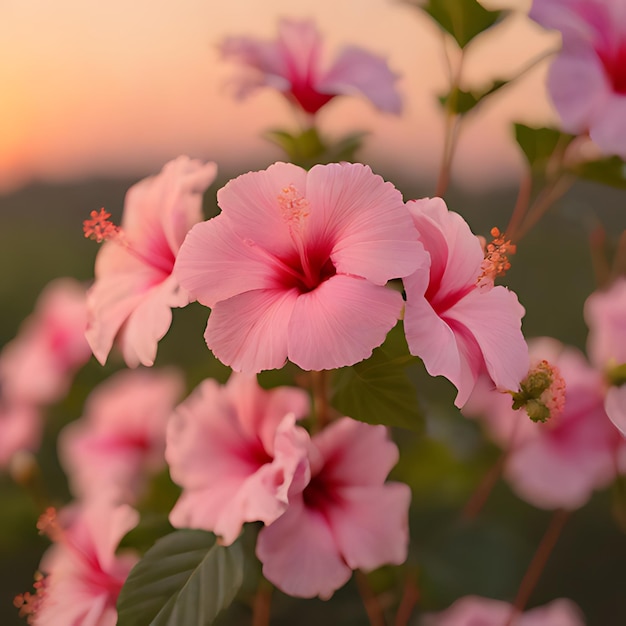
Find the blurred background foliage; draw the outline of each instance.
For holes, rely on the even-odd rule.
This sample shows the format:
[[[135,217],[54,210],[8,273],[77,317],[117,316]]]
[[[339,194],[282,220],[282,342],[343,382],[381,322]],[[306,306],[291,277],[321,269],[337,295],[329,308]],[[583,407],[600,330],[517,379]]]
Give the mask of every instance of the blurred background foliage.
[[[550,512],[538,510],[516,498],[505,483],[499,481],[480,516],[469,522],[459,514],[486,471],[496,462],[500,452],[483,437],[477,424],[462,417],[453,405],[454,389],[446,380],[430,378],[420,365],[408,368],[426,424],[423,434],[399,428],[393,431],[402,456],[391,477],[408,482],[413,492],[410,523],[412,541],[408,563],[400,571],[387,567],[370,575],[370,582],[383,598],[407,571],[418,580],[419,611],[440,610],[467,593],[512,601],[524,572],[550,519]],[[21,320],[31,312],[38,294],[51,278],[70,275],[86,282],[92,280],[97,244],[82,238],[81,223],[91,210],[105,206],[119,223],[125,191],[135,180],[102,180],[59,186],[37,184],[0,198],[0,262],[4,269],[0,283],[0,346],[16,335]],[[584,350],[586,332],[581,305],[595,287],[588,242],[591,230],[602,225],[612,246],[626,226],[625,192],[586,182],[578,183],[520,243],[505,283],[517,292],[527,311],[523,328],[528,337],[548,335]],[[618,523],[620,510],[623,524],[626,498],[616,487],[597,494],[587,506],[571,515],[529,605],[539,605],[558,597],[569,597],[579,604],[591,626],[622,626],[626,621],[626,528]],[[21,624],[11,598],[31,587],[33,574],[48,541],[38,536],[35,527],[40,503],[16,486],[8,476],[1,476],[0,553],[0,623],[7,626]],[[55,437],[65,424],[81,416],[83,403],[92,388],[123,364],[115,358],[103,369],[93,358],[77,377],[71,394],[48,412],[45,440],[38,458],[41,466],[40,489],[48,501],[61,505],[69,500],[67,486],[56,457]],[[201,340],[208,311],[196,304],[174,312],[173,328],[160,345],[157,365],[184,364],[189,390],[208,375],[225,381],[229,371],[214,359]],[[294,600],[276,591],[274,595],[272,624],[278,626],[328,623],[358,626],[368,623],[354,580],[335,594],[332,602]],[[452,188],[446,197],[450,209],[460,212],[476,233],[486,235],[492,226],[506,227],[515,199],[515,189],[498,189],[478,194]],[[249,624],[253,580],[218,622],[222,624]],[[147,499],[166,507],[176,496],[175,488],[164,474]],[[432,194],[432,190],[388,175],[408,199]],[[205,216],[216,214],[215,192],[228,178],[224,174],[205,196]],[[293,370],[263,374],[261,381],[266,387],[290,381]]]

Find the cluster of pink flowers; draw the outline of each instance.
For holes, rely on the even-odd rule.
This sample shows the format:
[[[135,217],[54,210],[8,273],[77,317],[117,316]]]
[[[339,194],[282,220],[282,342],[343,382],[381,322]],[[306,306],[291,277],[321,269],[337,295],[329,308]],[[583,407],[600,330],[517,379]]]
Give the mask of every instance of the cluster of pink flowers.
[[[368,425],[343,417],[312,437],[295,420],[309,414],[308,395],[300,389],[281,387],[266,391],[259,387],[255,376],[234,373],[223,388],[211,380],[204,381],[188,399],[177,408],[168,428],[166,456],[173,479],[184,489],[170,516],[173,526],[197,528],[214,531],[227,546],[238,537],[244,522],[260,521],[266,524],[259,534],[256,551],[266,578],[292,596],[327,598],[350,578],[353,569],[372,570],[386,563],[399,564],[406,559],[408,544],[408,511],[410,491],[407,485],[384,482],[398,457],[398,450],[390,440],[385,427]]]
[[[44,408],[61,400],[69,389],[75,373],[92,355],[84,336],[87,317],[84,287],[73,278],[56,279],[46,287],[37,301],[34,312],[24,321],[16,338],[6,345],[0,354],[0,467],[6,467],[16,452],[23,450],[35,450],[39,444],[42,428],[42,413]]]

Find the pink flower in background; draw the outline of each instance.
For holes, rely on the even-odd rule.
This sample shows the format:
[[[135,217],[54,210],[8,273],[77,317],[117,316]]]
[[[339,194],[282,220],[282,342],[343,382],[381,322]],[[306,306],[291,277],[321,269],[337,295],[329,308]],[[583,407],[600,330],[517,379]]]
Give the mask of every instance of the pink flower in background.
[[[141,493],[147,478],[165,467],[164,458],[166,423],[184,389],[182,377],[177,371],[167,371],[125,370],[112,376],[94,390],[87,400],[82,418],[66,427],[59,437],[59,458],[67,473],[75,497],[88,498],[106,493],[112,500],[133,503]]]
[[[461,216],[448,210],[441,198],[428,198],[407,203],[422,242],[430,257],[430,273],[420,269],[403,280],[406,292],[405,331],[410,352],[422,359],[427,370],[432,376],[443,375],[457,387],[458,393],[455,404],[460,407],[467,401],[479,375],[486,370],[497,388],[517,390],[520,381],[528,371],[528,352],[521,330],[521,321],[524,311],[515,294],[504,287],[485,284],[482,246]]]
[[[604,395],[601,376],[589,366],[581,353],[577,349],[565,347],[554,339],[540,338],[529,341],[532,362],[544,359],[558,368],[566,384],[565,404],[562,413],[544,423],[533,423],[523,411],[513,411],[510,394],[497,393],[485,378],[481,381],[463,410],[466,415],[483,418],[488,432],[498,444],[509,451],[503,475],[520,498],[540,508],[550,509],[561,508],[572,510],[583,506],[590,498],[594,490],[607,486],[615,477],[620,444],[620,437],[608,420],[603,407]]]
[[[16,453],[23,451],[34,451],[38,449],[40,444],[43,428],[42,418],[39,409],[28,403],[8,402],[0,397],[0,469],[7,469]]]
[[[616,154],[626,159],[626,0],[534,0],[529,16],[546,28],[561,30],[563,43],[562,50],[551,66],[548,81],[548,89],[561,119],[564,131],[577,134],[588,133],[601,150],[607,154]]]
[[[89,323],[86,337],[96,357],[103,365],[117,336],[126,363],[133,368],[140,364],[150,366],[154,362],[158,342],[168,331],[172,317],[171,308],[186,306],[191,300],[186,290],[180,288],[172,273],[177,251],[191,226],[202,219],[202,195],[215,178],[217,165],[181,156],[165,165],[159,175],[147,178],[130,188],[126,196],[121,230],[104,221],[108,214],[92,215],[93,219],[85,222],[85,232],[98,239],[110,237],[99,252],[95,263],[95,282],[88,295]]]
[[[292,164],[277,163],[265,171],[247,173],[229,182],[217,195],[222,214],[213,219],[196,225],[185,239],[176,262],[175,275],[181,285],[203,304],[212,308],[205,335],[208,346],[223,363],[238,371],[254,372],[282,367],[287,358],[306,370],[332,369],[362,361],[381,343],[400,315],[403,303],[401,294],[384,286],[388,280],[405,275],[428,263],[400,193],[364,165],[347,163],[315,166],[309,172]]]
[[[398,483],[384,483],[387,475],[398,459],[398,448],[390,441],[385,427],[369,425],[343,417],[313,437],[310,455],[311,479],[302,492],[292,494],[287,512],[259,532],[256,553],[263,565],[263,576],[290,596],[328,598],[349,579],[353,569],[372,570],[386,564],[401,564],[406,559],[408,546],[408,511],[410,500],[409,486]]]
[[[607,390],[605,407],[608,416],[618,429],[626,436],[626,369],[626,278],[619,278],[605,291],[598,291],[590,295],[585,304],[584,312],[589,331],[587,348],[591,362],[597,370],[605,375],[608,384],[614,385]]]
[[[36,584],[37,594],[24,594],[16,599],[16,605],[21,606],[20,615],[29,616],[29,622],[35,626],[67,626],[72,625],[115,626],[117,619],[116,602],[120,591],[130,571],[139,558],[133,550],[115,554],[121,538],[139,522],[139,514],[128,506],[112,506],[103,500],[62,511],[57,521],[54,509],[50,509],[41,517],[38,527],[55,542],[44,555],[39,568],[45,577]]]
[[[429,614],[420,622],[421,626],[504,626],[508,623],[514,609],[513,605],[506,602],[475,596],[467,596],[458,600],[445,611],[435,614]],[[514,626],[585,626],[580,609],[571,601],[567,599],[557,599],[544,606],[532,609],[518,616],[514,622]]]
[[[267,391],[259,386],[255,377],[234,373],[224,387],[212,380],[205,380],[176,410],[168,425],[166,457],[173,480],[183,487],[183,492],[170,514],[171,525],[210,530],[221,536],[223,543],[230,544],[237,538],[244,522],[258,520],[269,524],[282,514],[289,504],[290,489],[301,490],[308,479],[308,465],[307,456],[309,437],[304,429],[295,425],[295,419],[305,416],[309,410],[309,399],[307,393],[298,388],[280,387]]]
[[[269,86],[281,92],[307,112],[313,114],[337,95],[362,95],[369,99],[378,109],[393,113],[401,113],[401,101],[395,85],[397,78],[383,58],[357,47],[345,47],[332,64],[324,63],[321,37],[314,23],[310,19],[302,21],[283,19],[279,22],[278,40],[266,41],[248,37],[229,37],[219,46],[223,57],[241,65],[241,73],[234,81],[240,99],[261,86]]]
[[[78,281],[70,278],[60,278],[49,283],[39,296],[34,311],[23,323],[16,338],[5,346],[0,356],[0,390],[5,402],[39,406],[56,402],[65,396],[69,389],[75,371],[88,361],[91,353],[84,336],[87,320],[85,289]]]

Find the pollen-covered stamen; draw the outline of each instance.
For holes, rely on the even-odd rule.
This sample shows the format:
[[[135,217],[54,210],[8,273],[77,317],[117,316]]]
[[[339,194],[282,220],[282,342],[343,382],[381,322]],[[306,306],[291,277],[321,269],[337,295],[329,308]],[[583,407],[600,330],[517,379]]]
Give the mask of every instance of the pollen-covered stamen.
[[[292,183],[282,189],[277,198],[282,217],[287,224],[291,238],[297,250],[305,284],[309,287],[314,287],[319,281],[311,266],[305,247],[303,236],[303,230],[306,218],[310,215],[310,203],[296,188]]]
[[[33,588],[35,589],[35,593],[26,592],[15,596],[13,603],[15,607],[19,609],[19,617],[26,618],[28,624],[33,624],[37,613],[45,597],[48,578],[41,573],[37,571],[34,576]]]
[[[110,220],[111,214],[101,207],[100,211],[91,211],[89,219],[83,221],[83,229],[85,237],[94,240],[98,243],[117,238],[120,233],[120,228]]]
[[[504,276],[511,266],[511,265],[508,257],[516,253],[516,245],[507,240],[505,234],[500,232],[499,228],[495,227],[490,230],[491,235],[494,239],[490,243],[485,246],[485,257],[481,265],[482,272],[478,278],[476,283],[479,288],[490,288],[492,287],[496,277]]]
[[[144,254],[131,244],[125,233],[121,227],[116,225],[110,220],[111,214],[103,208],[98,211],[91,211],[90,215],[90,219],[83,221],[83,229],[85,237],[94,240],[98,243],[105,241],[113,241],[117,244],[122,246],[131,254],[136,258],[150,266],[156,267],[167,274],[171,273],[173,265],[173,261],[156,256],[148,256]]]
[[[63,532],[58,522],[56,509],[53,507],[48,507],[43,514],[41,514],[37,522],[36,527],[41,535],[46,535],[51,541],[58,542]]]
[[[520,384],[520,391],[512,393],[514,410],[524,407],[531,420],[543,422],[558,417],[562,412],[565,406],[566,384],[558,368],[545,360],[541,360],[535,366],[531,368],[527,376]]]
[[[310,213],[310,202],[302,195],[298,191],[292,183],[282,189],[277,198],[283,219],[289,224],[290,228],[294,227],[299,228],[303,225],[303,221]]]

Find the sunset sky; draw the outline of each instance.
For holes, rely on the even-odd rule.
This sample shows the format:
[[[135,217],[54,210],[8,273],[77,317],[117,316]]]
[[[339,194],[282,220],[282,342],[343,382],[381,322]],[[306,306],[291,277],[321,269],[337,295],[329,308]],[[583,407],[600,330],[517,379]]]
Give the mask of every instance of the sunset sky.
[[[279,95],[266,89],[243,102],[234,102],[224,84],[236,68],[218,59],[217,44],[226,35],[248,34],[272,39],[278,17],[313,17],[324,34],[330,58],[345,43],[357,44],[387,57],[393,70],[402,76],[400,85],[406,108],[401,118],[378,113],[368,102],[357,98],[337,98],[320,113],[320,128],[331,135],[363,129],[373,132],[360,157],[383,173],[394,171],[421,179],[433,177],[438,164],[443,128],[435,97],[446,89],[446,77],[441,34],[425,15],[400,0],[231,0],[222,3],[214,0],[107,0],[0,0],[0,194],[36,179],[63,181],[94,176],[141,175],[158,170],[164,162],[182,153],[217,161],[222,169],[237,174],[256,162],[279,157],[258,135],[270,127],[295,127],[291,109]],[[510,120],[542,125],[554,119],[543,85],[547,63],[541,64],[512,87],[502,91],[466,128],[460,142],[455,172],[457,183],[478,185],[493,178],[497,169],[512,177],[521,159],[511,139]],[[488,0],[489,8],[516,8],[508,20],[469,49],[465,75],[467,87],[514,73],[532,58],[558,44],[558,36],[546,33],[525,17],[530,0]]]

